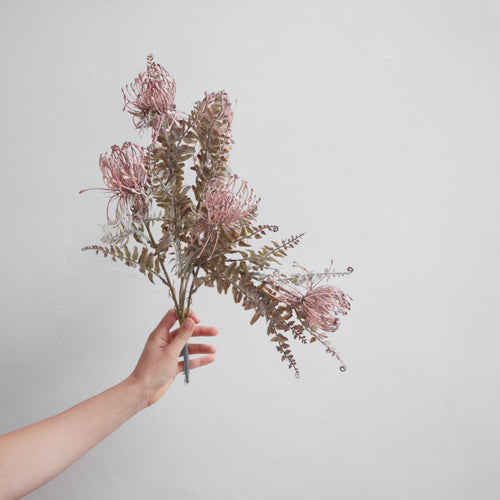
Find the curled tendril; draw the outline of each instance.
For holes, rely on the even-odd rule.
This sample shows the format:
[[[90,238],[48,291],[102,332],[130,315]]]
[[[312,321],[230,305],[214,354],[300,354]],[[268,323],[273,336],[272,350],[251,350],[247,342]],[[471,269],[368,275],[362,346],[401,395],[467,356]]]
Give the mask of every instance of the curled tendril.
[[[340,365],[339,369],[341,372],[345,372],[346,370],[346,366],[344,365]]]
[[[328,274],[331,276],[344,276],[352,273],[353,271],[353,269],[350,265],[346,270],[345,272],[336,272],[326,273],[324,274]]]
[[[272,226],[269,226],[272,231],[273,232],[277,232],[279,230],[279,226],[275,225],[270,225]]]

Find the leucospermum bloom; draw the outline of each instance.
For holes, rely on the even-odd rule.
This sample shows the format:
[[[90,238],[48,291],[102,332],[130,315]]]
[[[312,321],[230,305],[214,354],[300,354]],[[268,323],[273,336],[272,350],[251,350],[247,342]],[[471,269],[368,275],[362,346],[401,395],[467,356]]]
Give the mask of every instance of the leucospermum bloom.
[[[302,284],[303,290],[288,280],[284,280],[276,277],[267,285],[266,289],[270,296],[282,302],[303,313],[310,327],[327,332],[333,332],[338,329],[340,322],[338,316],[347,314],[350,309],[350,297],[337,287],[330,285],[317,286],[327,275],[340,275],[346,273],[333,273],[329,272],[317,274],[311,273],[305,268],[295,263],[302,271],[302,276],[293,280]],[[348,272],[353,271],[350,267]]]
[[[80,193],[89,190],[95,189],[108,191],[112,195],[108,202],[106,214],[109,222],[109,205],[113,200],[117,199],[116,214],[117,218],[121,210],[130,213],[134,212],[137,215],[142,216],[146,214],[148,210],[148,203],[146,200],[145,185],[147,178],[147,172],[145,164],[145,148],[129,142],[124,142],[122,146],[112,145],[110,155],[105,154],[101,154],[99,160],[99,165],[106,188],[91,188],[80,191]]]
[[[345,315],[350,309],[349,297],[338,288],[330,285],[323,285],[307,291],[302,298],[302,309],[309,323],[326,332],[332,332],[336,331],[340,323],[338,316],[340,314]]]
[[[128,110],[134,117],[134,124],[137,128],[152,127],[153,135],[153,142],[156,142],[159,133],[163,125],[168,123],[167,127],[168,131],[174,124],[178,124],[176,108],[174,102],[176,90],[175,80],[165,68],[154,62],[149,56],[147,70],[139,74],[132,84],[126,85],[126,91],[122,89],[125,104],[123,110]]]
[[[214,254],[221,231],[235,239],[239,237],[242,228],[257,215],[257,206],[259,202],[247,182],[242,180],[236,174],[230,174],[227,179],[216,177],[209,182],[203,194],[196,222],[193,228],[194,237],[202,247],[198,254],[199,258],[208,244],[212,242],[213,248],[210,257]]]

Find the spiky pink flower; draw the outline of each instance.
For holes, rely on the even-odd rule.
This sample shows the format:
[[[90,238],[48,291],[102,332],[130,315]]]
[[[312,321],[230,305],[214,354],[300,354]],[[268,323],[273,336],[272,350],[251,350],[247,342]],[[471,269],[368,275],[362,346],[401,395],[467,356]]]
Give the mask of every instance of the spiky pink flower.
[[[350,297],[336,287],[329,285],[318,286],[325,276],[345,273],[332,273],[328,272],[316,274],[310,272],[305,268],[295,263],[302,271],[302,275],[298,281],[303,285],[305,291],[296,286],[290,281],[275,276],[266,288],[269,295],[277,300],[303,312],[309,324],[326,332],[332,332],[338,329],[339,323],[338,315],[345,315],[350,309]]]
[[[236,174],[230,174],[227,179],[216,177],[209,182],[203,194],[193,231],[198,244],[204,244],[198,255],[199,258],[209,242],[213,242],[212,256],[218,241],[220,232],[234,233],[235,237],[239,236],[240,230],[252,219],[256,216],[258,201],[246,181],[240,180]]]
[[[145,197],[144,187],[147,177],[147,172],[145,164],[145,148],[129,142],[124,142],[122,147],[114,144],[111,148],[111,153],[108,158],[107,154],[101,154],[99,160],[99,166],[101,170],[106,188],[91,188],[80,191],[80,193],[92,189],[109,191],[112,195],[107,204],[107,216],[109,222],[109,205],[113,199],[117,199],[116,216],[118,216],[119,209],[124,208],[128,211],[134,209],[135,213],[139,215],[144,215],[147,211],[148,206]]]
[[[309,323],[327,332],[331,332],[336,331],[340,323],[337,316],[341,314],[345,315],[350,309],[349,297],[338,288],[330,285],[323,285],[307,292],[302,299],[302,309]]]
[[[127,95],[123,87],[122,90],[125,104],[123,110],[127,109],[134,117],[134,124],[137,128],[152,127],[153,135],[153,142],[156,142],[157,138],[162,126],[168,122],[168,131],[174,124],[178,124],[177,113],[174,103],[176,88],[175,80],[169,72],[160,65],[152,61],[152,58],[148,58],[148,65],[145,72],[140,73],[133,83],[126,86]]]

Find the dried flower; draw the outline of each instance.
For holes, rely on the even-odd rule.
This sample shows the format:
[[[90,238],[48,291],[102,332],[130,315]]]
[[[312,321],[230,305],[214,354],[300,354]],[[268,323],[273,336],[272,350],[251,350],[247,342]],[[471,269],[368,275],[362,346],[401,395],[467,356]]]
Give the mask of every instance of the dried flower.
[[[258,201],[246,181],[240,180],[236,174],[230,174],[226,181],[220,177],[213,178],[208,184],[201,201],[198,217],[193,229],[199,244],[204,244],[197,257],[201,255],[209,242],[213,242],[212,256],[218,241],[220,232],[232,233],[236,239],[240,233],[240,229],[256,216]]]
[[[160,65],[154,62],[151,55],[148,58],[148,65],[146,71],[139,74],[132,84],[125,86],[129,96],[128,98],[122,87],[122,91],[125,103],[123,110],[127,109],[134,117],[134,125],[138,128],[142,128],[151,126],[153,131],[153,142],[156,142],[159,133],[161,128],[166,122],[170,120],[168,128],[169,130],[174,124],[178,124],[177,113],[174,103],[176,88],[175,81],[168,71]]]
[[[270,296],[303,312],[310,326],[329,332],[336,331],[340,323],[338,318],[339,314],[345,315],[350,309],[350,297],[336,287],[329,285],[317,286],[329,274],[338,274],[328,272],[315,274],[310,272],[305,268],[295,263],[303,272],[301,279],[285,280],[276,276],[272,277],[272,282],[267,285],[266,289]],[[303,291],[291,283],[293,281],[303,282],[306,291]]]
[[[302,305],[303,311],[309,322],[311,324],[327,332],[331,332],[336,331],[340,323],[337,315],[341,314],[345,315],[350,309],[349,297],[336,287],[328,285],[323,285],[307,292],[302,299]]]
[[[146,215],[148,208],[144,188],[147,177],[144,155],[145,148],[129,142],[124,142],[122,148],[115,144],[111,148],[111,153],[108,158],[107,154],[100,155],[99,164],[107,188],[91,188],[80,191],[80,193],[92,189],[104,189],[112,194],[107,206],[107,217],[109,222],[109,205],[113,199],[117,199],[116,215],[117,219],[120,209],[129,212],[133,209],[137,215]]]

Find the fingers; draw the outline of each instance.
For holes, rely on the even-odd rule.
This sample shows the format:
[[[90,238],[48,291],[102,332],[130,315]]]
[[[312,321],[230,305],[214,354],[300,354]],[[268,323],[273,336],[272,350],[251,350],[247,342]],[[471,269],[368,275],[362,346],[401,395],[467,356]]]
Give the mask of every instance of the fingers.
[[[177,320],[176,310],[172,307],[164,316],[161,320],[157,328],[158,329],[165,329],[168,331],[173,327]],[[195,312],[191,308],[189,312],[189,317],[192,318],[195,323],[199,323],[200,321]]]
[[[175,309],[172,308],[164,315],[156,329],[166,329],[168,332],[173,326],[177,320]]]
[[[201,354],[206,354],[215,353],[216,351],[216,346],[212,345],[202,344],[188,344],[188,352],[190,355]]]
[[[194,327],[194,331],[192,335],[193,337],[206,336],[216,336],[219,332],[218,328],[214,327],[198,325]],[[177,334],[178,329],[177,329],[172,332],[173,336]]]
[[[215,360],[215,356],[213,355],[208,355],[199,358],[191,359],[189,361],[189,368],[190,370],[203,366],[207,365],[211,363]],[[184,368],[184,362],[179,360],[177,369],[177,373],[179,373],[183,372]]]
[[[194,331],[195,325],[194,321],[189,317],[184,320],[184,321],[180,327],[174,332],[175,334],[169,345],[170,351],[178,357],[182,349],[191,337]]]

